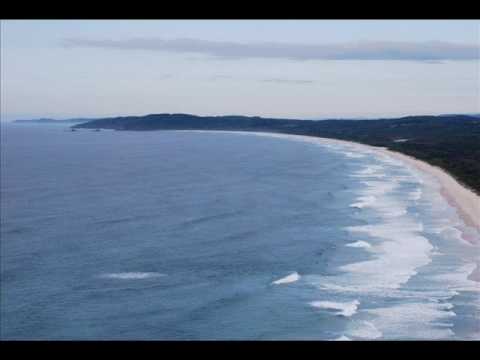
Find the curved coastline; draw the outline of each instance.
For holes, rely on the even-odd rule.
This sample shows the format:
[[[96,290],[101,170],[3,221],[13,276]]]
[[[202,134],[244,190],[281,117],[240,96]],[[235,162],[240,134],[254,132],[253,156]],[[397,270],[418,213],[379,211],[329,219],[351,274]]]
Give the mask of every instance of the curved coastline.
[[[440,185],[440,193],[450,206],[454,208],[464,224],[475,229],[478,234],[480,234],[480,196],[465,187],[444,170],[438,167],[429,164],[423,161],[401,153],[389,150],[383,147],[377,147],[355,142],[322,137],[266,132],[233,131],[217,130],[174,130],[176,131],[215,132],[249,134],[263,136],[268,136],[289,139],[300,139],[308,141],[319,141],[328,144],[341,144],[360,148],[384,155],[400,161],[405,165],[411,167],[433,179]],[[475,247],[480,245],[480,237],[472,235],[462,231],[462,239]],[[480,283],[480,263],[477,262],[477,266],[472,272],[469,278]]]
[[[459,215],[466,225],[473,227],[480,232],[480,196],[465,187],[444,170],[438,167],[429,164],[423,161],[410,156],[381,147],[377,147],[360,143],[336,139],[311,136],[264,132],[258,132],[211,130],[187,130],[185,131],[204,132],[218,132],[263,135],[286,138],[301,138],[318,140],[327,143],[336,143],[359,147],[392,157],[406,164],[435,179],[441,185],[441,194],[448,202],[452,206],[457,210]],[[468,238],[464,239],[472,243],[479,244],[478,240]]]
[[[480,232],[480,197],[470,190],[458,183],[452,176],[442,169],[417,159],[404,154],[388,150],[384,148],[379,148],[378,150],[411,165],[417,169],[435,178],[441,186],[441,194],[451,206],[455,207],[465,224],[475,228]],[[464,237],[468,242],[476,243],[476,241],[470,237]]]
[[[71,136],[73,144],[98,144],[89,152],[71,152],[79,164],[90,164],[93,156],[107,147],[113,150],[100,163],[112,177],[109,194],[103,191],[104,180],[93,181],[86,190],[96,189],[106,199],[113,193],[135,193],[129,208],[105,214],[111,207],[108,201],[93,214],[90,202],[73,201],[76,212],[65,214],[69,226],[59,229],[57,252],[34,240],[48,261],[27,279],[36,281],[37,273],[43,273],[48,281],[48,270],[67,249],[61,243],[64,234],[82,239],[87,225],[93,235],[99,231],[101,239],[78,250],[84,255],[74,263],[65,263],[65,281],[51,286],[68,288],[74,275],[81,289],[99,290],[107,296],[121,292],[120,304],[124,301],[148,321],[149,309],[143,302],[133,303],[131,297],[146,291],[161,301],[151,306],[171,308],[171,303],[182,314],[194,312],[202,315],[196,320],[169,324],[170,315],[165,313],[166,326],[132,332],[134,336],[162,336],[174,338],[184,330],[200,339],[220,337],[261,337],[265,334],[284,339],[306,338],[322,340],[478,340],[478,298],[480,282],[469,281],[479,262],[480,248],[464,241],[461,230],[480,241],[480,234],[462,221],[456,208],[448,204],[437,181],[403,160],[396,160],[390,153],[380,154],[381,148],[327,138],[271,133],[205,131],[200,133],[181,130],[149,133],[118,132],[114,134],[86,132]],[[79,313],[101,312],[101,316],[92,318],[93,324],[108,334],[111,328],[102,326],[102,319],[116,317],[119,307],[105,308],[102,298],[80,304]],[[244,320],[251,332],[237,332],[246,327],[230,327],[227,333],[215,328],[219,315],[243,321],[240,314],[253,310],[263,317]],[[73,200],[85,198],[82,166],[77,166],[68,189]],[[94,250],[99,267],[84,272],[76,270]],[[139,184],[127,176],[132,169],[141,174],[140,179],[148,179],[148,189],[135,194]],[[54,207],[62,195],[53,193],[52,202],[39,204],[31,219],[37,219],[51,203]],[[24,330],[14,313],[8,319],[12,337]],[[64,147],[65,132],[51,131],[52,142]],[[133,214],[139,215],[136,220],[106,226],[97,223],[127,218]],[[66,327],[67,335],[83,336],[82,328]],[[48,159],[38,164],[48,164],[49,147],[32,159]],[[52,320],[62,319],[55,304],[50,304]],[[27,231],[13,238],[35,239],[38,234]],[[46,221],[43,233],[39,239],[49,239],[50,222]],[[29,306],[32,300],[10,298],[12,303]],[[25,222],[18,218],[10,229],[24,229]],[[31,181],[26,177],[15,189],[27,189]],[[119,238],[112,250],[111,236],[119,232],[126,235]],[[35,330],[35,319],[26,318],[21,321]],[[195,300],[178,303],[178,294]],[[193,271],[178,259],[192,261]],[[132,150],[118,157],[127,144]],[[294,330],[288,325],[292,321],[300,324]],[[31,167],[41,174],[45,166]],[[59,298],[71,299],[68,290]],[[156,215],[154,219],[142,219],[142,215]],[[61,158],[67,165],[73,156]],[[206,296],[194,298],[200,289]],[[16,264],[13,256],[9,264],[15,269]],[[135,165],[125,170],[125,162]],[[7,285],[21,286],[16,280]],[[26,134],[39,137],[34,130]],[[196,226],[184,227],[185,221]]]
[[[376,152],[395,158],[409,165],[435,179],[441,185],[441,195],[446,199],[449,204],[455,208],[466,225],[473,227],[480,232],[480,196],[476,194],[459,183],[449,174],[441,168],[431,165],[426,162],[404,154],[386,149],[382,147],[376,147],[359,143],[347,141],[325,138],[318,138],[324,140],[351,145],[364,147]],[[470,237],[463,238],[472,243],[478,244],[478,240],[476,241]]]
[[[451,206],[455,209],[462,222],[469,227],[474,228],[478,235],[480,232],[480,196],[465,187],[459,183],[449,174],[441,168],[431,165],[423,161],[401,153],[389,150],[383,147],[377,147],[355,142],[329,138],[268,132],[233,131],[223,130],[172,130],[176,131],[201,132],[220,132],[224,133],[266,136],[288,139],[301,139],[309,142],[316,141],[328,144],[337,144],[360,148],[380,154],[400,161],[403,165],[411,167],[435,181],[440,187],[440,194],[447,202]],[[473,246],[480,247],[480,236],[474,236],[460,229],[462,240]],[[476,266],[467,278],[480,284],[480,262],[476,260]]]

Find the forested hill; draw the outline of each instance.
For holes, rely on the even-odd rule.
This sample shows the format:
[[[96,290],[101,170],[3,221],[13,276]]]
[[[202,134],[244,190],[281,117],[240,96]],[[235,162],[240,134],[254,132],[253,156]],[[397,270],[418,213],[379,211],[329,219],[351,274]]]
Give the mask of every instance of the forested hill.
[[[393,119],[361,120],[299,120],[236,116],[227,116],[203,117],[186,114],[157,114],[137,117],[122,117],[98,119],[73,126],[79,128],[129,130],[180,130],[193,129],[216,130],[256,131],[274,132],[349,140],[376,146],[380,146],[409,155],[441,167],[446,170],[467,186],[480,193],[480,118],[475,116],[459,115],[425,116],[411,116]]]

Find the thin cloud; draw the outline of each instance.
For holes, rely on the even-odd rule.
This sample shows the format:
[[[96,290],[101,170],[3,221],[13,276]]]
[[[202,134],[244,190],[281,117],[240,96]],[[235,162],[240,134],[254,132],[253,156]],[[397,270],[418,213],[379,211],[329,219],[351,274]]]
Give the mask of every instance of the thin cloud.
[[[232,79],[233,77],[229,75],[213,75],[208,78],[208,80],[213,81],[228,79]]]
[[[294,60],[403,60],[426,61],[461,60],[476,60],[480,58],[480,48],[478,44],[463,44],[439,41],[419,42],[388,42],[384,41],[340,43],[332,44],[304,44],[265,42],[261,43],[253,43],[223,42],[188,38],[176,39],[144,38],[135,38],[120,40],[96,40],[76,38],[71,38],[63,40],[63,47],[85,47],[124,50],[138,50],[163,51],[181,53],[193,53],[207,55],[225,59],[254,58],[278,58]]]
[[[315,82],[312,80],[301,80],[276,78],[270,78],[268,79],[263,79],[259,81],[264,82],[279,83],[290,84],[312,84]]]
[[[262,82],[273,83],[296,84],[311,84],[315,82],[314,80],[295,79],[279,78],[265,78],[263,79],[249,79],[252,81]],[[229,75],[214,75],[207,78],[208,81],[227,80],[238,80],[240,79]],[[244,79],[246,78],[241,78]]]

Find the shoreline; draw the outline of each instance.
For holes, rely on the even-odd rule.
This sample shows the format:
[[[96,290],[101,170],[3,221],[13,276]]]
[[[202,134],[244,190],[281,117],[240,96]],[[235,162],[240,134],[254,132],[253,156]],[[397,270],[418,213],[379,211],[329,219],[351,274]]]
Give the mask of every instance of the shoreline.
[[[284,137],[280,135],[300,138],[316,139],[328,143],[335,143],[362,148],[399,160],[406,166],[410,166],[421,173],[434,179],[440,187],[440,195],[446,200],[449,205],[453,207],[464,224],[469,227],[473,227],[479,235],[480,233],[480,196],[462,185],[446,171],[438,167],[431,165],[426,162],[404,154],[387,149],[383,147],[377,147],[365,144],[349,141],[328,138],[307,136],[303,135],[295,135],[271,133],[263,133],[255,132],[256,135],[274,135],[274,137]],[[477,247],[480,245],[480,236],[472,236],[460,228],[462,240],[471,245]],[[480,259],[476,259],[473,271],[467,277],[468,280],[480,283]]]
[[[429,164],[423,161],[410,156],[383,148],[377,148],[382,152],[413,166],[420,171],[426,173],[434,178],[441,185],[440,194],[446,199],[449,204],[457,210],[458,214],[466,225],[474,228],[480,232],[480,197],[472,191],[462,185],[447,172],[440,168]],[[472,243],[474,239],[466,238],[464,239]]]
[[[383,147],[377,147],[365,144],[349,141],[330,138],[318,137],[303,135],[263,132],[231,131],[220,130],[220,132],[249,134],[279,137],[316,139],[324,142],[337,143],[352,146],[361,147],[396,159],[435,179],[440,186],[440,192],[450,206],[456,209],[459,216],[466,225],[473,228],[480,233],[480,196],[475,193],[461,184],[446,171],[436,166],[430,164],[426,162],[402,153],[393,151]],[[473,245],[480,245],[480,239],[474,239],[462,232],[462,238],[466,241]],[[192,130],[202,132],[213,132],[210,130]]]
[[[387,149],[383,147],[377,147],[365,144],[355,142],[319,137],[318,139],[346,144],[363,147],[376,152],[389,156],[402,162],[435,179],[440,184],[440,193],[450,205],[456,209],[459,216],[466,225],[475,228],[480,234],[480,196],[475,193],[461,184],[447,172],[439,167],[430,164],[424,161],[405,154]],[[469,237],[463,239],[472,244],[479,244],[480,239],[473,239]]]
[[[410,166],[419,172],[433,179],[438,183],[440,195],[444,198],[449,205],[455,209],[459,217],[466,226],[474,228],[479,235],[480,233],[480,196],[462,185],[446,171],[436,166],[431,165],[426,162],[404,154],[390,150],[384,147],[377,147],[356,142],[337,139],[302,135],[265,132],[231,131],[220,130],[221,132],[232,133],[251,134],[259,136],[267,136],[281,138],[288,138],[306,139],[309,141],[315,140],[326,143],[335,143],[361,148],[399,160],[406,166]],[[458,229],[461,233],[461,239],[472,246],[476,247],[480,245],[480,236],[473,236],[462,229]],[[468,280],[480,283],[480,262],[478,258],[475,262],[476,266],[473,270],[467,277]],[[192,130],[198,132],[212,132],[212,130]]]

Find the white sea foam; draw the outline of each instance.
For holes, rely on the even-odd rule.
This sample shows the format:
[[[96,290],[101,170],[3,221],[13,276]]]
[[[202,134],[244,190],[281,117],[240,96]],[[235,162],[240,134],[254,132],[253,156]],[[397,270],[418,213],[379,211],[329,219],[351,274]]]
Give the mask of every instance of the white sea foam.
[[[420,188],[418,188],[409,194],[409,198],[412,200],[417,201],[421,198],[422,194],[422,189]]]
[[[427,302],[404,302],[396,305],[385,307],[365,310],[365,312],[373,315],[375,317],[370,322],[378,331],[382,333],[384,338],[391,339],[427,339],[431,340],[451,338],[454,334],[451,328],[453,325],[449,320],[457,315],[452,311],[453,306],[449,303]]]
[[[352,337],[365,340],[377,339],[383,336],[382,332],[377,329],[374,324],[368,321],[362,321],[360,322],[355,322],[350,325],[350,330],[348,334]]]
[[[352,207],[361,209],[365,207],[369,207],[375,203],[377,199],[376,198],[375,196],[361,196],[357,198],[358,201],[354,203],[353,203],[349,206]]]
[[[353,232],[365,233],[372,237],[385,240],[371,249],[377,255],[374,259],[353,263],[340,267],[340,270],[350,273],[365,275],[367,280],[373,284],[373,287],[392,288],[397,288],[408,281],[409,278],[415,274],[418,267],[428,264],[431,260],[430,253],[433,248],[427,239],[419,234],[422,229],[421,224],[408,220],[399,221],[392,223],[384,223],[376,225],[369,225],[359,226],[348,228]]]
[[[357,172],[357,174],[366,175],[370,175],[376,173],[385,169],[384,166],[380,165],[367,165],[366,168],[363,169]]]
[[[355,314],[360,303],[358,300],[356,300],[349,302],[343,302],[321,301],[315,301],[310,303],[311,306],[315,308],[321,309],[334,310],[339,310],[335,314],[340,316],[349,317]]]
[[[382,171],[384,170],[384,166],[378,165],[367,165],[366,167],[362,169],[357,171],[351,175],[351,177],[368,178],[383,178],[387,175]]]
[[[426,236],[433,235],[461,241],[461,227],[451,221],[461,221],[439,192],[441,186],[430,175],[421,173],[404,162],[361,146],[348,145],[324,139],[306,138],[301,136],[277,134],[257,134],[317,144],[331,151],[346,154],[371,154],[376,164],[370,164],[350,176],[363,180],[364,188],[359,191],[356,199],[350,206],[362,209],[367,208],[377,214],[378,222],[367,225],[345,228],[353,234],[360,233],[376,239],[368,249],[371,259],[341,266],[338,273],[330,275],[305,275],[303,279],[321,289],[334,293],[355,293],[361,300],[364,295],[398,300],[392,305],[363,310],[361,315],[367,317],[368,321],[356,321],[354,316],[347,331],[343,336],[353,339],[401,338],[448,339],[454,336],[451,321],[455,316],[455,309],[450,301],[461,291],[479,291],[479,283],[469,280],[468,275],[473,271],[475,264],[470,263],[460,267],[455,263],[440,267],[433,276],[420,269],[432,261],[432,256],[438,254],[438,249],[433,247]],[[408,213],[406,209],[421,200],[421,206],[429,206],[433,212],[442,214],[425,219],[426,230],[416,215]],[[403,286],[420,271],[424,279],[429,280],[427,288],[422,286],[421,291]],[[335,310],[339,314],[344,311],[336,302],[314,302],[318,308]],[[409,193],[397,192],[403,183],[412,188]],[[352,247],[363,247],[362,243],[358,241],[346,245]],[[358,216],[363,216],[364,212],[358,212]]]
[[[120,273],[108,273],[100,275],[101,278],[116,279],[126,280],[141,279],[154,278],[159,277],[166,276],[165,274],[161,274],[156,272],[122,272]]]
[[[335,341],[351,341],[351,339],[344,335],[343,335],[339,337],[335,339],[333,340]]]
[[[392,178],[387,181],[370,180],[362,181],[362,183],[368,186],[366,190],[366,191],[371,192],[378,195],[385,194],[389,192],[390,192],[397,187],[398,187],[398,181],[394,178],[392,180]]]
[[[375,155],[374,155],[377,159],[383,163],[391,166],[395,166],[403,168],[407,165],[402,161],[402,160],[394,158],[384,153],[375,153]]]
[[[473,263],[468,263],[461,266],[449,269],[443,273],[431,276],[430,279],[440,284],[450,290],[458,292],[459,291],[463,291],[480,292],[480,283],[469,279],[469,275],[475,270],[477,264],[472,262]],[[480,304],[480,296],[479,298],[479,306]]]
[[[417,269],[431,262],[431,254],[433,247],[428,240],[419,233],[424,229],[421,223],[407,217],[408,218],[398,218],[378,224],[347,227],[347,230],[354,234],[363,233],[380,241],[368,250],[373,255],[371,259],[344,265],[338,268],[340,273],[332,275],[312,275],[307,278],[312,284],[322,289],[338,292],[354,292],[383,294],[387,290],[397,289],[417,273]]]
[[[371,244],[365,241],[357,241],[355,242],[346,244],[346,246],[356,248],[370,248],[371,246]]]
[[[364,189],[360,190],[360,193],[355,202],[349,206],[361,209],[366,208],[370,208],[376,210],[382,216],[388,218],[401,216],[407,213],[406,206],[407,208],[407,202],[391,193],[398,187],[398,181],[394,179],[387,181],[372,181],[370,180],[361,182],[367,186]]]
[[[378,223],[346,228],[351,234],[360,233],[376,239],[374,246],[359,240],[346,246],[367,248],[372,255],[371,259],[340,266],[338,274],[317,276],[313,275],[305,277],[308,281],[319,288],[333,292],[363,294],[369,294],[382,297],[391,295],[406,299],[401,301],[414,301],[414,305],[372,309],[369,313],[372,317],[371,321],[354,321],[349,332],[343,336],[354,339],[376,339],[382,337],[384,330],[389,338],[409,336],[401,332],[409,326],[421,328],[426,337],[419,333],[413,335],[425,338],[448,338],[452,334],[449,323],[443,320],[454,315],[450,305],[440,303],[440,299],[447,299],[456,294],[448,288],[438,293],[422,291],[422,298],[418,299],[419,291],[405,291],[402,287],[419,269],[432,261],[433,247],[427,238],[423,236],[423,224],[414,217],[407,214],[407,208],[414,201],[419,201],[423,194],[423,179],[413,170],[405,167],[403,162],[384,155],[371,152],[380,164],[371,164],[351,175],[363,180],[364,188],[360,190],[357,199],[349,206],[361,209],[368,208],[376,212],[381,219]],[[351,316],[357,311],[358,302],[347,303],[327,301],[318,301],[310,304],[317,308],[335,310],[338,315]],[[394,193],[403,183],[420,185],[407,195]],[[328,147],[333,151],[348,152],[348,148],[337,145]],[[390,328],[388,324],[394,322],[396,316],[400,319]],[[395,171],[395,175],[387,175],[387,172]],[[417,322],[424,322],[426,326],[419,326]],[[403,329],[395,334],[395,327]],[[409,316],[409,311],[418,315]],[[392,317],[388,311],[397,314]],[[426,314],[423,318],[422,311]]]
[[[296,272],[293,272],[293,273],[287,276],[272,282],[272,284],[278,285],[281,284],[286,284],[295,282],[299,280],[300,279],[300,275]]]
[[[436,246],[434,246],[434,248],[431,254],[433,255],[431,256],[442,256],[445,254],[441,252],[440,252],[438,247]]]
[[[442,234],[442,235],[452,239],[455,239],[461,242],[463,241],[462,235],[462,231],[457,228],[454,226],[446,226],[441,230],[440,234]]]
[[[344,155],[350,158],[362,158],[366,155],[364,155],[360,153],[345,152]]]

